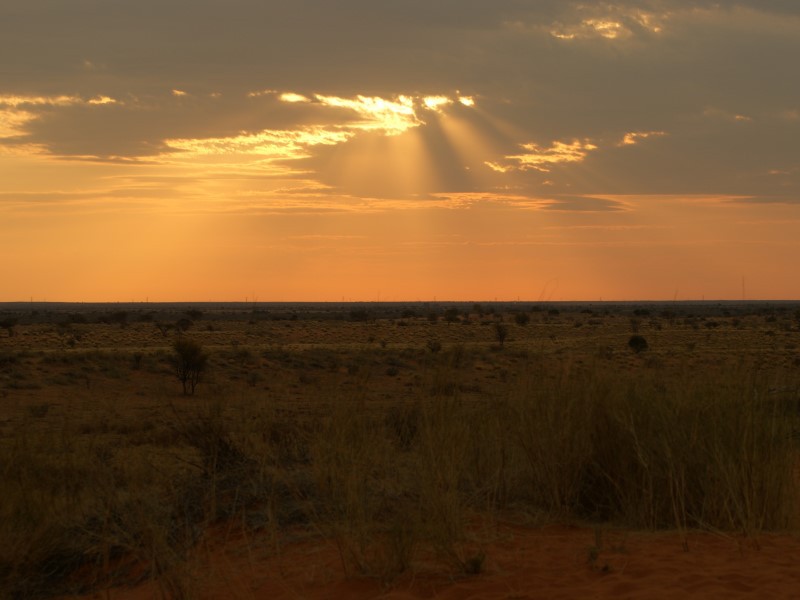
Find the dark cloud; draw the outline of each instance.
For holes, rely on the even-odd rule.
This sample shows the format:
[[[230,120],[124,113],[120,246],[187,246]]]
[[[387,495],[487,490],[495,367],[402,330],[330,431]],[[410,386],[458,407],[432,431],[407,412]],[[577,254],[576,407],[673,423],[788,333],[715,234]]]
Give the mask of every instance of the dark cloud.
[[[800,188],[796,142],[800,120],[780,116],[800,110],[800,78],[793,76],[794,57],[800,56],[800,8],[795,1],[755,0],[725,2],[673,0],[587,2],[569,1],[477,0],[331,1],[323,0],[226,1],[190,0],[124,2],[103,0],[6,0],[0,25],[0,94],[72,94],[87,100],[102,94],[116,98],[118,104],[27,107],[34,117],[3,144],[37,143],[59,156],[119,160],[153,158],[166,150],[166,140],[178,138],[219,138],[274,129],[351,125],[361,117],[350,110],[279,102],[273,94],[248,98],[248,92],[266,89],[345,96],[466,93],[479,102],[473,113],[458,114],[483,139],[485,156],[467,155],[434,114],[412,133],[426,151],[425,177],[412,178],[390,158],[402,151],[401,140],[363,132],[341,145],[314,147],[310,158],[292,164],[316,173],[321,182],[351,194],[407,196],[443,192],[476,192],[508,187],[541,194],[549,189],[571,193],[705,193],[786,194]],[[542,146],[582,139],[597,146],[582,162],[551,165],[549,172],[494,173],[483,163],[519,154],[522,143]],[[665,135],[626,146],[617,145],[628,132],[664,131]],[[596,21],[619,23],[619,39],[608,39]],[[344,168],[359,156],[365,166],[359,178]],[[187,96],[174,97],[172,89],[187,91]]]
[[[235,136],[244,132],[254,133],[267,129],[295,129],[313,125],[344,124],[357,119],[356,115],[333,109],[324,109],[318,105],[292,104],[279,101],[273,93],[256,97],[226,94],[215,97],[208,95],[175,96],[170,91],[156,96],[137,98],[124,95],[117,104],[93,105],[84,103],[60,107],[42,105],[25,108],[38,117],[25,126],[25,135],[14,136],[5,142],[14,144],[31,143],[43,143],[53,154],[69,156],[124,157],[151,157],[169,150],[164,140],[186,138],[215,138]]]

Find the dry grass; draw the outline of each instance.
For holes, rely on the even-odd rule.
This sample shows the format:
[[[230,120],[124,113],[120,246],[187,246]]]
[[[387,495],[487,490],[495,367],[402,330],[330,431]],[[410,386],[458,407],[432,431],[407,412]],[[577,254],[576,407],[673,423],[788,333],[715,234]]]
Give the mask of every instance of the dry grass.
[[[217,319],[188,332],[210,352],[209,372],[193,399],[182,398],[169,362],[170,338],[148,322],[127,325],[80,323],[80,340],[67,347],[56,325],[23,321],[0,347],[0,393],[3,397],[0,446],[0,594],[12,598],[37,598],[156,578],[166,598],[196,596],[193,551],[206,532],[219,523],[268,540],[277,553],[289,534],[321,535],[337,545],[345,572],[389,581],[422,558],[438,560],[442,568],[462,573],[480,572],[491,530],[472,527],[474,514],[485,524],[498,512],[523,511],[542,522],[579,520],[638,528],[705,529],[756,534],[797,527],[796,462],[800,379],[795,361],[797,329],[792,316],[770,321],[756,315],[715,318],[713,328],[687,317],[639,318],[636,326],[651,348],[637,356],[628,349],[630,314],[534,313],[531,323],[520,326],[505,314],[510,338],[498,349],[492,325],[501,315],[470,315],[469,324],[433,322],[423,316],[397,321]],[[433,338],[442,349],[429,350]]]

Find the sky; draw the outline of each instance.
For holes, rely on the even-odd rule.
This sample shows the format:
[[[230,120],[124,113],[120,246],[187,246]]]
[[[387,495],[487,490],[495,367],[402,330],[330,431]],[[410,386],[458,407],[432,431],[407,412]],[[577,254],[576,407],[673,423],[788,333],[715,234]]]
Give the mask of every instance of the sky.
[[[443,0],[3,0],[0,10],[0,301],[307,301],[799,299],[800,292],[800,115],[800,4],[795,0],[690,1]]]

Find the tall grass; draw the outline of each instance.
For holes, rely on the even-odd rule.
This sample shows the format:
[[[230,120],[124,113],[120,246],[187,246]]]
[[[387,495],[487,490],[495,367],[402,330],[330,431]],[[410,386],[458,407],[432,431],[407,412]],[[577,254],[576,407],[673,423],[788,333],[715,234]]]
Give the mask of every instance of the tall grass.
[[[424,381],[406,400],[370,398],[367,393],[330,389],[314,402],[294,407],[269,396],[250,402],[219,398],[171,413],[169,419],[140,428],[111,421],[99,429],[77,419],[43,431],[31,417],[0,443],[3,498],[0,504],[0,595],[12,598],[34,598],[150,576],[158,577],[164,597],[193,597],[190,553],[205,528],[218,521],[238,521],[252,532],[272,535],[279,552],[281,532],[291,525],[305,527],[337,543],[345,572],[389,580],[431,555],[460,572],[478,572],[484,556],[487,534],[475,528],[472,517],[520,507],[551,520],[608,521],[636,528],[704,528],[753,534],[796,527],[797,385],[745,368],[709,372],[643,368],[611,373],[602,366],[532,356],[508,386],[479,396],[461,394],[457,373],[468,371],[472,357],[462,350],[455,365],[447,352],[429,359]],[[89,569],[94,578],[75,579],[74,574]]]
[[[550,383],[525,379],[509,397],[509,426],[516,444],[526,455],[531,502],[552,513],[618,521],[633,527],[662,528],[706,527],[750,533],[765,529],[784,529],[790,526],[797,507],[793,470],[797,460],[794,438],[798,416],[787,411],[785,400],[770,391],[770,380],[756,373],[737,371],[683,377],[645,370],[626,379],[595,369],[572,370]]]
[[[113,444],[82,434],[76,424],[65,423],[59,431],[31,432],[22,427],[14,438],[0,447],[0,471],[3,481],[3,496],[0,508],[0,596],[12,598],[35,598],[82,590],[90,586],[130,581],[145,574],[158,577],[162,585],[170,586],[173,593],[185,583],[175,579],[175,572],[183,568],[187,551],[193,542],[185,515],[181,514],[181,467],[176,464],[169,465],[166,456],[157,462],[131,449],[123,456],[117,454]],[[80,579],[72,579],[76,572],[93,573]]]

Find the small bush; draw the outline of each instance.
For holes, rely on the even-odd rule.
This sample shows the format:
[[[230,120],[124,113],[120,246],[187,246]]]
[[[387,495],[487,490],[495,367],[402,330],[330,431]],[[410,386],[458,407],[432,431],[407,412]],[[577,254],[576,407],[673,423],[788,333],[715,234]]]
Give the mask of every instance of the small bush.
[[[446,323],[453,323],[459,321],[459,314],[460,314],[458,309],[454,307],[448,308],[445,312],[444,316]]]
[[[494,330],[495,336],[500,346],[503,347],[508,335],[508,329],[503,323],[499,322],[494,322]]]
[[[628,342],[628,346],[637,354],[648,349],[649,345],[644,337],[640,335],[634,335],[630,337]]]
[[[522,326],[527,325],[530,321],[530,316],[524,312],[520,312],[515,315],[514,319],[516,324]]]
[[[7,318],[0,321],[0,328],[6,329],[9,338],[15,336],[15,327],[18,323],[18,319],[14,318]]]
[[[155,321],[155,326],[159,331],[165,338],[169,332],[174,326],[172,323],[161,322],[159,321]]]

